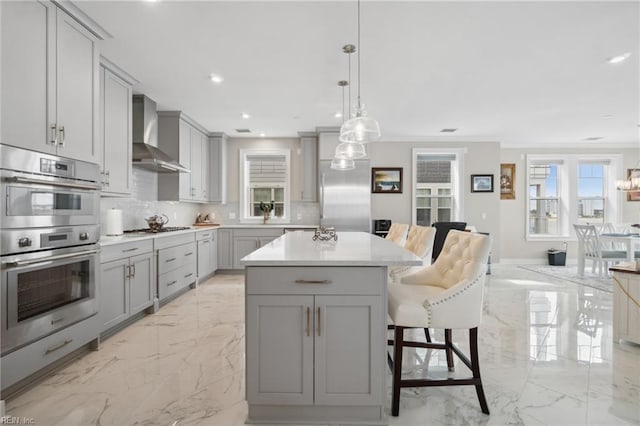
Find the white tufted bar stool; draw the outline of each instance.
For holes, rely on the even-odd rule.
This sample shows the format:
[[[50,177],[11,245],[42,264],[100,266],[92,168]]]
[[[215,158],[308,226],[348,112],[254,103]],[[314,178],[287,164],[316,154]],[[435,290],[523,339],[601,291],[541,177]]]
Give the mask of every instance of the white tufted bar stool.
[[[436,228],[416,225],[412,225],[409,230],[406,240],[403,247],[423,259],[423,265],[428,265],[431,263],[432,253],[436,232]],[[398,282],[401,277],[412,272],[414,272],[421,268],[420,266],[416,267],[407,267],[402,266],[398,267],[393,267],[389,269],[390,282]]]
[[[407,233],[409,229],[409,225],[407,224],[392,223],[387,234],[385,238],[397,244],[398,245],[403,246],[407,238]]]
[[[394,324],[394,339],[389,341],[389,345],[393,345],[393,359],[388,355],[390,367],[393,373],[392,415],[397,416],[399,412],[400,391],[402,387],[469,385],[475,386],[482,412],[489,415],[489,410],[483,390],[478,359],[478,329],[482,316],[483,289],[486,277],[485,272],[491,244],[491,240],[489,236],[453,230],[448,233],[441,253],[433,264],[401,278],[399,283],[390,284],[388,290],[388,312]],[[453,353],[472,371],[472,377],[463,379],[402,379],[402,355],[404,346],[446,350],[447,364],[450,371],[454,370]],[[429,327],[445,329],[445,343],[431,343],[427,334],[427,342],[404,341],[404,328],[427,328]],[[469,329],[470,359],[452,342],[452,329]]]

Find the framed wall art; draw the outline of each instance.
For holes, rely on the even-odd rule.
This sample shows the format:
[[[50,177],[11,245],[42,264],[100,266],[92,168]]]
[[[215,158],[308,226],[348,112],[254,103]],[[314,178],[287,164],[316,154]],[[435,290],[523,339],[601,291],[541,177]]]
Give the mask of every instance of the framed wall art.
[[[515,170],[516,165],[513,163],[505,163],[500,165],[500,199],[511,200],[515,199]]]
[[[402,176],[403,168],[372,168],[372,175],[371,179],[372,185],[372,193],[402,193]]]
[[[475,175],[471,175],[471,192],[493,192],[493,184],[494,176],[489,174],[490,175],[483,175],[477,174]]]

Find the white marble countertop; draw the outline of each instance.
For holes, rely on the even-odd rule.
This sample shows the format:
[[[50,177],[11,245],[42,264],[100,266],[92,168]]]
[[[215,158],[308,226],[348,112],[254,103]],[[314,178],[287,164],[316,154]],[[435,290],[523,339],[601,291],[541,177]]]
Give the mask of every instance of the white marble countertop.
[[[190,233],[215,229],[229,229],[238,228],[249,229],[253,228],[258,229],[265,228],[274,229],[315,229],[317,225],[287,224],[268,224],[264,225],[258,224],[230,224],[228,225],[206,226],[192,226],[188,229],[176,231],[157,233],[127,233],[120,236],[111,236],[101,235],[99,242],[101,246],[106,246],[131,242],[148,239],[158,238],[178,235],[186,233]]]
[[[410,252],[389,241],[369,233],[361,232],[338,232],[338,241],[312,241],[313,232],[292,232],[284,235],[246,256],[240,262],[246,266],[380,266],[403,265],[413,266],[422,265],[422,260]]]

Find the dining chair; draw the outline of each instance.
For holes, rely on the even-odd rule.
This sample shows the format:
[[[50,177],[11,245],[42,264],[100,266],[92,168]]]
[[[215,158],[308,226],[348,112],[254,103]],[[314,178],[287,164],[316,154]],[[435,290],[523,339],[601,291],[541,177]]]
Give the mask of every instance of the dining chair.
[[[577,236],[579,245],[578,256],[578,273],[580,277],[584,276],[584,264],[586,260],[592,261],[592,272],[595,273],[597,267],[599,276],[602,277],[608,268],[609,263],[615,263],[627,260],[627,250],[612,249],[602,242],[598,230],[595,225],[585,225],[573,224]]]
[[[411,225],[405,242],[403,247],[417,256],[423,259],[423,266],[431,264],[432,254],[436,232],[435,228],[416,225]],[[389,277],[391,282],[395,282],[403,275],[413,272],[422,266],[397,266],[389,268]]]
[[[436,234],[433,251],[432,258],[434,262],[439,255],[441,251],[448,233],[451,230],[455,230],[464,231],[466,228],[467,222],[436,222],[431,225],[436,229]]]
[[[406,387],[474,385],[483,414],[490,414],[484,393],[480,372],[478,353],[478,327],[482,319],[483,291],[486,278],[485,272],[491,244],[491,236],[454,230],[449,232],[439,257],[433,264],[422,268],[416,272],[402,277],[399,283],[390,284],[388,290],[388,313],[393,323],[394,338],[387,343],[393,347],[393,358],[388,353],[388,361],[393,375],[391,414],[396,417],[399,413],[400,389]],[[446,350],[447,368],[451,371],[455,369],[453,353],[472,371],[472,378],[420,379],[402,379],[403,347],[414,347]],[[444,342],[434,343],[427,338],[427,342],[404,340],[404,331],[408,328],[427,328],[444,328]],[[470,359],[452,342],[452,329],[469,329]]]
[[[395,243],[400,246],[404,246],[409,228],[409,224],[392,223],[385,238],[386,239],[391,241]]]

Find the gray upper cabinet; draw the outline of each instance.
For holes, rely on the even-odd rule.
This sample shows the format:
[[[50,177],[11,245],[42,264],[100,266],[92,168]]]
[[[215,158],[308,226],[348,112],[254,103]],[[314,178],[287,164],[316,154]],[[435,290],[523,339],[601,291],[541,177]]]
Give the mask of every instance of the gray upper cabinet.
[[[301,194],[301,201],[306,202],[317,202],[317,193],[318,189],[317,182],[318,148],[317,134],[313,133],[299,132],[301,144],[302,163],[301,174],[302,189]]]
[[[198,202],[204,203],[209,201],[209,172],[210,164],[209,160],[210,150],[208,146],[209,142],[205,129],[200,126],[187,116],[178,111],[164,111],[158,113],[158,144],[159,148],[175,159],[182,165],[190,169],[191,173],[163,173],[159,175],[158,200]]]
[[[209,138],[209,146],[210,152],[208,156],[210,160],[209,177],[209,192],[208,194],[210,202],[222,204],[226,204],[227,196],[226,171],[227,134],[222,133],[212,133]]]
[[[132,85],[135,84],[135,80],[103,57],[100,69],[100,126],[101,158],[102,194],[129,195],[131,191],[132,181]]]
[[[86,161],[96,162],[99,158],[97,125],[98,115],[99,58],[95,36],[75,19],[49,2],[1,2],[1,6],[2,103],[1,108],[2,142],[40,151]]]

